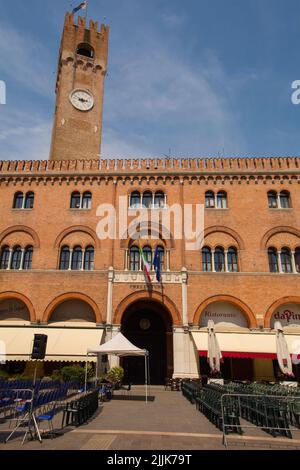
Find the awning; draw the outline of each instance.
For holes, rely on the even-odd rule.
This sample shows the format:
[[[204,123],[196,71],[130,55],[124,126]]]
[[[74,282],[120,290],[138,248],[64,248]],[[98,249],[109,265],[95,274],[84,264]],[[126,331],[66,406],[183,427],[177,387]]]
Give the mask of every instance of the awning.
[[[4,341],[6,348],[6,361],[26,361],[30,360],[32,349],[34,334],[46,334],[48,337],[45,361],[80,362],[86,362],[86,350],[92,345],[101,344],[104,330],[100,328],[70,328],[46,327],[42,328],[26,327],[8,327],[0,327],[0,341]],[[96,362],[97,358],[89,358],[89,361]]]
[[[240,333],[236,332],[216,332],[217,337],[223,357],[250,358],[273,359],[277,359],[276,348],[276,337],[275,333],[249,332]],[[208,337],[208,333],[205,331],[196,331],[191,333],[200,357],[207,357]],[[300,357],[300,335],[285,335],[291,354],[296,353],[299,359]]]

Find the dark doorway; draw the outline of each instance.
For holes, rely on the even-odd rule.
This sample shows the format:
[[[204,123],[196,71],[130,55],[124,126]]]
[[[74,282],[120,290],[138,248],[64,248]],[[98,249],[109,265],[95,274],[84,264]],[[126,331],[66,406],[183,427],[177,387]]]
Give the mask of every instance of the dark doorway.
[[[122,325],[122,332],[132,343],[138,347],[149,351],[150,378],[151,384],[155,385],[164,384],[166,377],[172,377],[173,373],[173,345],[172,322],[171,317],[165,307],[159,303],[154,301],[137,301],[129,307],[123,316]],[[125,371],[125,377],[124,379],[126,383],[143,384],[145,380],[144,369],[144,357],[126,357],[121,360],[121,364]]]

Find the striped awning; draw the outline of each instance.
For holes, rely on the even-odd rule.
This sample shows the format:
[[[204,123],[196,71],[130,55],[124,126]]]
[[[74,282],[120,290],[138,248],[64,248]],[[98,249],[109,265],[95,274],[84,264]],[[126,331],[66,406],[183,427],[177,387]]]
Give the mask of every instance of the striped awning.
[[[27,361],[31,359],[31,355],[34,336],[36,334],[44,334],[48,336],[45,361],[78,362],[86,361],[87,350],[90,346],[101,345],[104,332],[103,328],[94,327],[90,328],[46,327],[28,327],[0,326],[0,340],[2,347],[4,343],[5,351],[6,361]],[[96,362],[97,358],[91,356],[88,360],[91,362]]]

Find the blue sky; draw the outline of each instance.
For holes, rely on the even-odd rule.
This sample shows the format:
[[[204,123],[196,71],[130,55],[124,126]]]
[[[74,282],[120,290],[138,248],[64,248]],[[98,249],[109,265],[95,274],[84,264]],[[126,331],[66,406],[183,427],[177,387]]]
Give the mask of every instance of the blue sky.
[[[291,83],[300,78],[299,38],[300,34],[300,2],[296,0],[146,0],[89,0],[89,17],[110,24],[109,73],[106,79],[102,157],[162,156],[171,150],[172,156],[258,156],[299,155],[300,139],[300,107],[291,103]],[[70,10],[70,0],[15,0],[11,2],[0,0],[0,80],[5,80],[7,87],[7,104],[0,107],[0,159],[48,159],[55,97],[54,88],[58,50],[65,12]]]

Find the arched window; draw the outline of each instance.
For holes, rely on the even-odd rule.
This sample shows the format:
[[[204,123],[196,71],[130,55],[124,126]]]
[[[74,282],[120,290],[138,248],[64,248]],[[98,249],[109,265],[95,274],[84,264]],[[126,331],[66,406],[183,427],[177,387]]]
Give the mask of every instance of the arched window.
[[[145,208],[150,209],[152,206],[152,199],[153,201],[152,193],[150,192],[145,192],[143,195],[142,204],[144,209]]]
[[[205,207],[208,208],[214,208],[215,206],[215,196],[213,191],[207,191],[205,194]]]
[[[60,263],[59,269],[62,270],[68,270],[70,266],[70,250],[68,246],[65,246],[61,248]]]
[[[7,270],[9,267],[10,254],[10,250],[8,246],[4,246],[1,250],[0,267],[1,270]]]
[[[134,192],[131,194],[130,201],[130,208],[135,209],[141,208],[140,207],[141,201],[141,196],[139,192]]]
[[[220,209],[226,209],[227,207],[227,193],[224,191],[219,191],[217,195],[217,208]]]
[[[82,262],[83,256],[82,249],[80,246],[76,246],[73,250],[72,257],[71,269],[74,271],[77,270],[81,270],[82,268]]]
[[[158,245],[157,252],[157,256],[159,257],[160,265],[160,270],[163,271],[164,271],[165,261],[165,251],[163,247],[159,246]]]
[[[34,205],[34,194],[33,192],[29,192],[26,194],[25,201],[25,209],[33,209]]]
[[[78,45],[76,53],[78,54],[89,58],[92,59],[94,58],[94,50],[91,45],[90,45],[86,43],[82,43]]]
[[[269,191],[268,194],[268,207],[272,209],[274,208],[278,208],[278,202],[277,195],[276,191]]]
[[[140,265],[140,257],[139,248],[134,246],[130,250],[130,271],[139,271]]]
[[[280,194],[280,204],[281,208],[286,209],[286,208],[290,208],[291,206],[290,193],[287,191],[281,191]]]
[[[224,249],[221,247],[217,247],[215,250],[215,271],[218,272],[224,272],[225,270],[225,262]]]
[[[89,271],[95,270],[94,269],[94,247],[92,246],[88,246],[85,251],[84,262],[84,270]]]
[[[155,208],[164,208],[165,206],[165,196],[163,192],[156,192],[155,197]]]
[[[276,248],[272,247],[271,246],[268,250],[269,269],[271,273],[275,273],[279,272],[278,265],[278,257]]]
[[[21,192],[17,192],[14,197],[13,208],[16,209],[21,209],[23,208],[24,198],[24,194]]]
[[[238,264],[237,253],[237,249],[234,247],[230,247],[228,250],[227,261],[228,259],[228,271],[231,272],[238,272]]]
[[[27,246],[24,253],[23,265],[22,269],[27,270],[31,270],[32,268],[33,249],[33,247],[32,246]]]
[[[86,192],[83,194],[82,201],[82,209],[91,209],[92,201],[92,196],[91,192]]]
[[[73,192],[71,196],[71,201],[70,208],[73,209],[80,209],[81,203],[81,196],[79,192]]]
[[[297,247],[295,251],[295,261],[296,269],[297,273],[300,273],[300,247]]]
[[[292,272],[292,268],[291,253],[289,248],[284,247],[281,251],[281,263],[282,271],[285,273],[290,273]]]
[[[204,247],[202,250],[202,271],[205,272],[211,272],[212,270],[212,258],[211,249],[208,247]]]
[[[152,265],[152,249],[149,247],[144,247],[143,250],[143,252],[145,259],[150,266],[151,269]]]
[[[12,254],[11,263],[11,269],[14,270],[18,270],[21,268],[22,250],[20,246],[16,246],[13,250]]]

